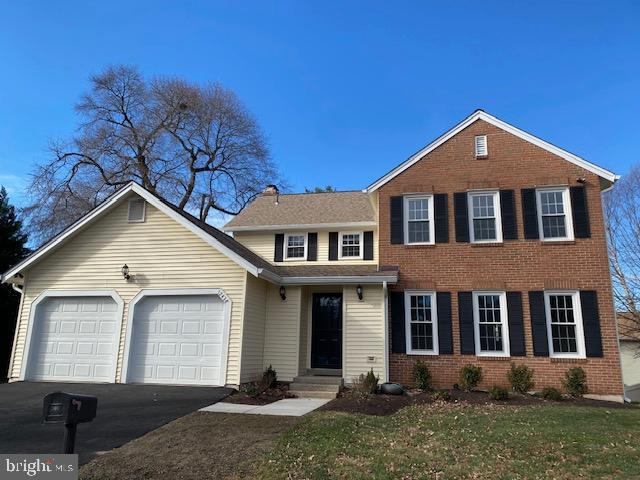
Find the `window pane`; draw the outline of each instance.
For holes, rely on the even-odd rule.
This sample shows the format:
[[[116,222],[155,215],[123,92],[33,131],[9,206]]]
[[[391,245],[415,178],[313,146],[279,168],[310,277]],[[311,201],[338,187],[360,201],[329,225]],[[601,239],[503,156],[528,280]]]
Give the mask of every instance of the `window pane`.
[[[428,220],[428,199],[423,198],[421,199],[408,199],[408,220]]]
[[[429,221],[408,221],[408,243],[429,242]]]
[[[559,238],[566,237],[565,216],[564,215],[560,216],[542,216],[543,234],[544,238]]]
[[[494,204],[494,194],[489,194],[487,195],[472,195],[473,218],[491,217],[495,217]]]
[[[342,257],[360,257],[360,234],[346,234],[342,236]]]
[[[410,295],[411,344],[413,350],[432,350],[434,341],[433,334],[433,321],[431,313],[431,295]]]
[[[478,307],[478,323],[480,350],[486,352],[504,352],[504,343],[501,319],[500,300],[498,295],[477,295]]]
[[[498,238],[496,236],[495,219],[473,219],[474,237],[475,240],[495,240]]]
[[[552,344],[554,353],[578,353],[577,346],[576,327],[573,308],[573,299],[571,295],[551,295],[549,299],[551,319],[551,326]]]
[[[287,258],[304,258],[304,251],[305,235],[292,235],[287,237]]]
[[[560,191],[556,191],[554,192],[541,192],[540,196],[541,202],[541,210],[543,215],[553,215],[564,214],[563,197],[563,193]]]

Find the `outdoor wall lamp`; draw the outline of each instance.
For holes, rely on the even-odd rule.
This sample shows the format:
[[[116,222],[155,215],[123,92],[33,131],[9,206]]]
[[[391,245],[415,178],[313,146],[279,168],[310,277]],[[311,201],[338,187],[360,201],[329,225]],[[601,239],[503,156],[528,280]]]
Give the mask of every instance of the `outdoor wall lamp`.
[[[359,284],[356,288],[356,292],[359,300],[362,301],[363,299],[363,287],[360,285]]]
[[[284,286],[281,286],[279,290],[280,298],[281,296],[282,301],[285,301],[286,299],[286,290]]]
[[[129,268],[126,263],[125,263],[121,269],[121,272],[123,276],[124,279],[128,281],[130,279]]]

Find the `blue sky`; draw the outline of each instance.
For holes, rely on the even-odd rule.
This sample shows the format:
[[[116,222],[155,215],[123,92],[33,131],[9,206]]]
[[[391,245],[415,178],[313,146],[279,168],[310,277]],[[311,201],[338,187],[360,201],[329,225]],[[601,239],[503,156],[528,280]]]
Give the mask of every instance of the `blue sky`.
[[[296,192],[317,185],[331,184],[340,189],[362,188],[479,107],[505,120],[622,175],[639,160],[640,114],[640,2],[630,2],[512,2],[251,2],[177,1],[39,2],[25,1],[4,3],[0,20],[0,183],[7,184],[16,202],[21,203],[21,189],[35,162],[45,160],[48,140],[69,137],[77,126],[73,105],[88,85],[87,77],[110,63],[137,64],[146,75],[179,75],[196,82],[217,81],[234,90],[257,117],[270,142],[272,154]]]

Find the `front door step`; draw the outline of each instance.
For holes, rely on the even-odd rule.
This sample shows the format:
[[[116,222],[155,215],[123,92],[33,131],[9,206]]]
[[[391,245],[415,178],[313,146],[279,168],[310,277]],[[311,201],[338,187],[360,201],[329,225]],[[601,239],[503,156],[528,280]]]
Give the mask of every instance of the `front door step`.
[[[318,376],[323,376],[342,377],[342,369],[332,369],[316,368],[312,368],[306,370],[307,375]]]
[[[343,382],[341,377],[313,376],[300,376],[294,378],[294,382],[289,385],[289,392],[300,398],[322,398],[331,399],[336,397],[342,387]]]

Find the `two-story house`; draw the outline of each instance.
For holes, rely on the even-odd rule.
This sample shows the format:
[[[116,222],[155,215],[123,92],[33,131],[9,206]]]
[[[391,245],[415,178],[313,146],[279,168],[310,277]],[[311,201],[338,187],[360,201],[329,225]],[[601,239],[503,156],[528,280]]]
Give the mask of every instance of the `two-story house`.
[[[486,374],[482,386],[507,385],[506,373],[512,362],[529,364],[535,371],[536,387],[558,386],[566,370],[575,364],[585,368],[591,393],[621,399],[622,386],[600,193],[614,184],[616,175],[479,110],[362,191],[281,195],[273,185],[223,228],[230,236],[163,201],[132,182],[1,277],[23,293],[9,375],[10,379],[221,385],[238,385],[255,379],[266,366],[273,365],[281,380],[293,381],[301,395],[310,394],[309,376],[334,376],[349,383],[354,377],[371,369],[383,380],[411,384],[411,369],[417,358],[426,362],[438,387],[452,387],[461,365],[480,364]]]

